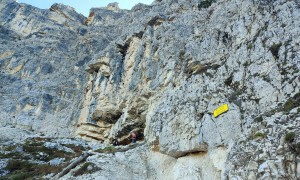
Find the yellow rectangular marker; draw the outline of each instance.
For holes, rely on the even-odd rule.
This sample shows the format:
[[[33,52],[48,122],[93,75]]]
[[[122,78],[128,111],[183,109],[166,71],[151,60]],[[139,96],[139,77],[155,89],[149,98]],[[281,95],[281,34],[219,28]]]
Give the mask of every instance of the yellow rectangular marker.
[[[225,104],[221,106],[216,109],[215,109],[213,113],[214,113],[214,116],[215,118],[220,115],[228,111],[228,106],[229,105]]]

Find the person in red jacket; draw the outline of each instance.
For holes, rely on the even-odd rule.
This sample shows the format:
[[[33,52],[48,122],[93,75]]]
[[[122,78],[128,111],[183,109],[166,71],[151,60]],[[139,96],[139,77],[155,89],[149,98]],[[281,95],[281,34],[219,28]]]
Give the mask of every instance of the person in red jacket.
[[[131,141],[132,143],[136,143],[137,137],[135,132],[132,132],[131,135]]]

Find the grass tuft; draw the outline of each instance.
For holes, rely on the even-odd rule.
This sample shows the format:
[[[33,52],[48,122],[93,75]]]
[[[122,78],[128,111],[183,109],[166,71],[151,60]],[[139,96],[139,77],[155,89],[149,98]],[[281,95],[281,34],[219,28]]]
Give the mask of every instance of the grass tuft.
[[[281,47],[282,43],[277,43],[279,44],[274,44],[270,47],[269,51],[270,50],[273,56],[277,59],[279,58],[279,55],[278,55],[280,47]]]
[[[253,48],[253,44],[248,44],[247,48],[248,50]]]
[[[10,172],[5,176],[0,178],[1,179],[42,179],[43,176],[52,173],[57,173],[61,171],[68,163],[72,159],[81,155],[83,150],[85,150],[83,146],[68,145],[69,148],[73,149],[75,153],[66,152],[61,150],[49,148],[44,146],[44,139],[28,139],[24,144],[20,144],[12,146],[3,147],[4,152],[0,152],[0,159],[4,159],[8,158],[8,165],[4,168]],[[57,166],[50,166],[49,161],[55,158],[65,158],[65,163]],[[21,152],[17,152],[16,149],[17,146],[23,147]],[[38,162],[43,161],[42,163],[35,163],[38,159]]]
[[[113,146],[109,146],[105,147],[106,148],[96,150],[96,152],[101,153],[115,153],[117,149]]]
[[[294,108],[298,106],[300,106],[300,92],[298,93],[293,97],[288,99],[285,104],[284,103],[283,110],[286,112],[288,112]]]
[[[215,0],[205,0],[201,1],[198,5],[198,9],[201,10],[203,8],[207,8],[211,6],[212,4],[213,3],[217,1]]]
[[[255,134],[254,137],[255,138],[265,138],[266,135],[263,133],[259,132]]]
[[[290,143],[294,141],[295,137],[296,136],[294,132],[290,132],[286,134],[285,137],[285,141]]]
[[[262,122],[263,121],[263,117],[261,116],[257,117],[253,120],[256,122]]]
[[[57,173],[61,171],[64,167],[66,165],[56,166],[51,166],[48,164],[38,164],[23,160],[10,159],[8,162],[7,167],[6,165],[5,169],[11,172],[7,175],[2,178],[7,179],[38,179],[38,177],[41,177],[47,174],[53,173]]]

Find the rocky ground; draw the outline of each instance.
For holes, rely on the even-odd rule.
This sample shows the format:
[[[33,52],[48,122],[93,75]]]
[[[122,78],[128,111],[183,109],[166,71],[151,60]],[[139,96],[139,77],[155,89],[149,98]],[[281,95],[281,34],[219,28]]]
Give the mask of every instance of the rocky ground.
[[[35,137],[33,138],[29,138],[22,142],[18,142],[18,143],[11,141],[2,142],[0,145],[1,150],[0,151],[1,166],[0,170],[2,179],[29,179],[41,177],[48,175],[49,178],[58,173],[71,162],[83,153],[83,151],[88,151],[91,147],[85,142],[73,139],[56,139],[41,137]]]
[[[143,142],[139,142],[126,146],[106,146],[100,143],[83,141],[79,139],[64,139],[41,137],[31,137],[22,142],[7,141],[0,143],[0,175],[1,179],[40,179],[38,178],[47,179],[95,179],[112,179],[111,174],[116,174],[113,178],[124,179],[124,177],[132,179],[137,179],[150,177],[147,161],[146,151],[147,149]],[[81,158],[85,153],[88,157],[77,163],[75,162]],[[70,165],[74,164],[70,170],[66,171]],[[62,175],[59,174],[64,171],[66,172]]]
[[[77,13],[72,8],[56,3],[48,10],[42,10],[10,0],[2,0],[0,4],[0,79],[0,139],[4,143],[2,147],[1,174],[7,177],[29,172],[31,176],[51,178],[69,164],[86,152],[90,153],[88,157],[64,175],[63,179],[300,179],[299,141],[300,128],[300,37],[300,3],[296,0],[222,0],[218,1],[178,0],[156,0],[150,5],[137,4],[130,11],[118,9],[117,4],[111,4],[104,8],[93,8],[87,18]],[[57,138],[75,137],[99,143],[98,148],[94,148],[86,142],[74,140],[74,146],[68,147]],[[226,103],[230,109],[217,117],[213,117],[213,110]],[[136,146],[130,145],[130,135],[131,131],[136,131],[140,143]],[[49,142],[39,139],[25,140],[26,137],[52,137]],[[121,146],[116,148],[111,147],[112,139],[117,139]],[[42,169],[49,166],[50,172],[31,171],[31,169]],[[22,169],[18,164],[26,163],[27,169]],[[49,148],[56,149],[52,154],[48,154]],[[41,152],[31,152],[32,147]],[[54,143],[55,148],[46,144]]]

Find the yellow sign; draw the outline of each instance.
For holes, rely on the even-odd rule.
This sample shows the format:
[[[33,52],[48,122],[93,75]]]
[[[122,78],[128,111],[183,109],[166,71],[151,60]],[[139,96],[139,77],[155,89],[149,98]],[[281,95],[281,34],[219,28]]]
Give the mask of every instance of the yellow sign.
[[[216,109],[215,109],[213,113],[214,113],[214,117],[216,117],[222,114],[223,114],[223,113],[228,111],[228,106],[229,105],[225,104],[221,106]]]

